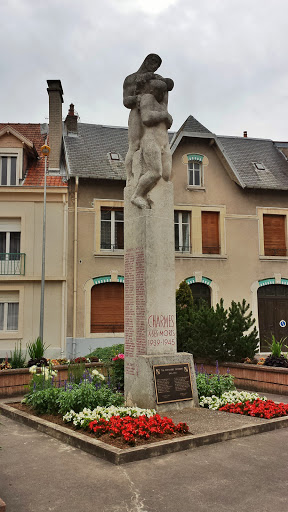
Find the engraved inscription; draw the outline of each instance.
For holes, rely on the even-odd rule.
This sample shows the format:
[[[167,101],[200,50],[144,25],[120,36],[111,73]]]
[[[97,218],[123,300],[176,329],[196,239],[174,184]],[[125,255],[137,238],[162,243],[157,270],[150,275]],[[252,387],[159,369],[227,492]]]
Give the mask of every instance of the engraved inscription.
[[[174,363],[176,364],[164,365],[157,365],[153,366],[156,397],[157,404],[193,399],[192,387],[189,363]]]
[[[176,324],[174,315],[165,315],[162,314],[158,315],[149,315],[147,322],[148,346],[165,346],[170,345],[175,346],[176,342],[176,331],[175,326]]]

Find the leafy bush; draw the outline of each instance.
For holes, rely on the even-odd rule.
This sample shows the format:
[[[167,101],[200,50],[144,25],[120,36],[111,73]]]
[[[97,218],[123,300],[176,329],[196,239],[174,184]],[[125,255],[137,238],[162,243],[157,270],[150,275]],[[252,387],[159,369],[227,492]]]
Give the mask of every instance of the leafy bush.
[[[234,377],[229,374],[226,375],[214,374],[198,373],[196,377],[197,388],[199,397],[203,396],[207,397],[214,396],[220,397],[224,392],[230,391],[235,389],[234,382]]]
[[[23,402],[33,407],[34,410],[39,414],[57,414],[59,409],[58,399],[62,391],[61,388],[52,387],[50,386],[46,388],[40,390],[36,390],[29,395],[24,398]]]
[[[42,414],[46,413],[50,414],[54,414],[58,413],[65,414],[72,409],[76,412],[80,412],[85,408],[94,409],[98,406],[104,407],[115,406],[121,406],[124,402],[124,397],[119,393],[115,393],[108,385],[104,384],[95,383],[91,380],[85,378],[80,384],[71,383],[62,388],[57,388],[53,379],[54,375],[50,376],[48,368],[44,368],[42,373],[33,375],[32,383],[30,388],[30,392],[25,396],[23,402],[33,407],[37,413]]]
[[[72,386],[60,394],[57,401],[58,403],[58,412],[64,415],[72,409],[76,412],[79,412],[86,408],[94,409],[98,406],[105,406],[107,407],[112,405],[119,406],[124,403],[124,397],[118,393],[114,393],[110,387],[105,384],[100,387],[95,387],[94,384],[83,381],[81,384]]]
[[[10,363],[13,369],[26,367],[25,366],[26,352],[24,354],[22,351],[21,341],[19,344],[19,347],[17,343],[15,345],[14,351],[12,352],[11,353]]]
[[[108,347],[100,347],[96,349],[86,356],[87,357],[91,359],[91,357],[98,357],[102,361],[105,363],[109,363],[111,362],[113,357],[114,357],[119,353],[124,353],[124,344],[115,344],[115,345]]]
[[[194,357],[200,357],[222,361],[240,361],[247,357],[253,358],[256,352],[259,342],[257,331],[255,325],[255,320],[249,310],[250,307],[243,298],[242,303],[233,301],[228,311],[225,309],[223,299],[217,304],[215,309],[208,306],[206,302],[202,301],[199,305],[194,305],[191,290],[185,281],[180,284],[176,294],[177,332],[178,351],[185,351],[193,353]]]

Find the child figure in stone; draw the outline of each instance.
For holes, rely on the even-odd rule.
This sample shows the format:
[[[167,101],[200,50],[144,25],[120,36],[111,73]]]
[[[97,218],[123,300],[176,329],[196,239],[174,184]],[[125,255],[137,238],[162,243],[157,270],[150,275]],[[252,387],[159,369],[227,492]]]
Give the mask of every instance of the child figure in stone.
[[[155,186],[161,177],[166,181],[170,180],[172,165],[172,159],[167,131],[171,126],[173,121],[171,115],[167,112],[168,96],[168,91],[172,90],[174,84],[171,79],[165,79],[159,76],[138,85],[138,111],[140,115],[141,128],[140,153],[140,159],[134,158],[132,171],[135,176],[139,175],[138,183],[136,185],[134,193],[131,198],[131,202],[140,208],[149,208],[151,204],[148,194]],[[133,167],[140,165],[140,170]]]

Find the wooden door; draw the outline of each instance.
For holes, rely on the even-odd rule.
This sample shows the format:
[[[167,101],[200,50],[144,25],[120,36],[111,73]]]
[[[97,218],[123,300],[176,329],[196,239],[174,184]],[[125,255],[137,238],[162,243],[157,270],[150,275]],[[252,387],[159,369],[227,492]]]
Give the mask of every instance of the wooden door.
[[[270,285],[259,289],[258,292],[258,309],[259,325],[260,347],[261,351],[268,352],[270,351],[269,347],[269,343],[271,343],[271,334],[275,336],[277,341],[284,337],[288,337],[288,291],[288,287],[283,285]],[[288,350],[284,347],[282,347],[284,351]],[[287,339],[287,345],[288,343],[288,338]]]

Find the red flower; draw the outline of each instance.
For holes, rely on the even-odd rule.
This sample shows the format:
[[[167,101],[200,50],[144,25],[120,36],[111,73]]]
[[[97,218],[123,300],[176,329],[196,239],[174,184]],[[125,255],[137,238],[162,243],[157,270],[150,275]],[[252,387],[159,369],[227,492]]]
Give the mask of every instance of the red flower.
[[[186,423],[180,423],[176,426],[172,420],[166,417],[161,418],[159,414],[156,414],[148,419],[145,415],[138,418],[132,418],[128,416],[121,418],[118,416],[112,416],[109,422],[103,419],[91,421],[88,428],[98,437],[108,432],[111,437],[121,437],[128,443],[132,445],[136,443],[137,438],[142,439],[150,439],[150,437],[160,437],[164,434],[173,434],[177,432],[186,433],[190,430]]]

